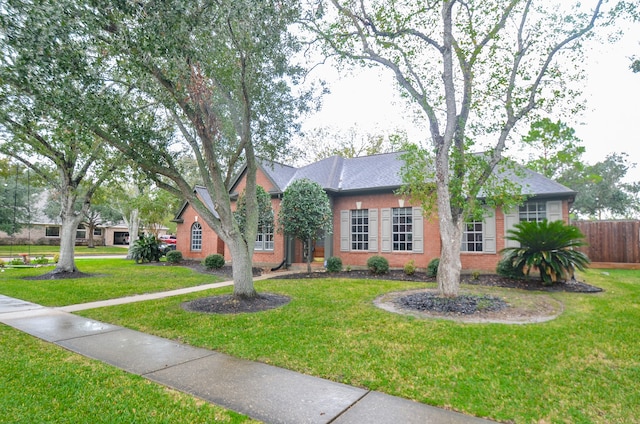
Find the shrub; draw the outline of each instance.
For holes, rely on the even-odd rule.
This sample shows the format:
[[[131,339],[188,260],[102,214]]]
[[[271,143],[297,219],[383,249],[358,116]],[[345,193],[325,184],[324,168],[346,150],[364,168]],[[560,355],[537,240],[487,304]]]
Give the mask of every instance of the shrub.
[[[411,276],[415,274],[416,270],[416,268],[414,260],[413,259],[411,260],[405,264],[404,268],[404,272],[407,276]]]
[[[10,266],[11,265],[23,265],[24,263],[24,261],[20,258],[14,258],[9,261]]]
[[[31,260],[32,263],[39,264],[48,264],[49,262],[49,261],[46,257],[42,256],[41,256]]]
[[[137,262],[135,263],[141,263],[154,261],[158,262],[162,254],[159,247],[159,242],[152,233],[136,240],[130,250],[131,258]]]
[[[367,261],[367,267],[373,274],[377,275],[386,274],[389,270],[389,264],[387,259],[381,256],[371,256]]]
[[[0,259],[0,268],[3,268],[6,264],[4,260]]]
[[[180,263],[183,259],[182,253],[179,251],[175,250],[171,250],[166,253],[166,256],[167,262],[177,264],[175,263]]]
[[[590,261],[586,255],[574,248],[585,245],[584,236],[577,227],[567,225],[560,221],[550,221],[545,220],[541,222],[527,221],[517,223],[514,230],[509,230],[507,238],[519,243],[521,247],[512,247],[503,249],[504,258],[511,263],[513,267],[528,275],[531,269],[537,269],[544,284],[550,285],[562,279],[573,277],[575,269],[584,270]]]
[[[439,262],[439,258],[433,258],[428,264],[426,271],[427,276],[430,277],[436,277],[438,272]]]
[[[524,277],[523,271],[514,267],[512,261],[504,258],[498,262],[496,269],[497,274],[504,277],[516,279],[520,279]]]
[[[343,263],[342,265],[342,260],[338,257],[331,257],[327,259],[327,264],[326,266],[327,272],[338,272],[342,271]]]
[[[225,261],[223,256],[219,254],[211,254],[213,255],[209,255],[204,259],[203,264],[206,268],[210,270],[214,269],[218,269],[224,266],[225,265]]]

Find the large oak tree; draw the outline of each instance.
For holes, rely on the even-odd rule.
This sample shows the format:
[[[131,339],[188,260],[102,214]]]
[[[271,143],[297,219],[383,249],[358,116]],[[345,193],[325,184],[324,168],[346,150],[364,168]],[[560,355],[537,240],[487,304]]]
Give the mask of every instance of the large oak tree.
[[[188,201],[202,220],[214,230],[227,245],[233,258],[234,296],[255,297],[251,266],[258,221],[256,194],[256,156],[274,157],[285,149],[298,114],[305,104],[305,94],[293,95],[291,87],[302,70],[289,64],[298,44],[288,33],[289,25],[298,18],[298,2],[291,0],[258,2],[246,0],[198,0],[186,2],[181,0],[120,2],[101,0],[49,0],[31,1],[7,0],[6,15],[31,18],[31,31],[46,33],[58,29],[70,32],[65,63],[87,63],[92,66],[70,75],[51,73],[49,80],[41,79],[37,82],[58,86],[64,77],[83,90],[67,92],[61,112],[128,156],[160,187]],[[244,164],[246,171],[246,227],[240,229],[234,217],[228,191],[235,174]],[[195,194],[181,166],[184,156],[195,158],[201,182],[210,193],[214,209],[210,209]],[[64,16],[56,20],[47,16],[51,9],[64,11]],[[33,51],[40,48],[34,39]]]

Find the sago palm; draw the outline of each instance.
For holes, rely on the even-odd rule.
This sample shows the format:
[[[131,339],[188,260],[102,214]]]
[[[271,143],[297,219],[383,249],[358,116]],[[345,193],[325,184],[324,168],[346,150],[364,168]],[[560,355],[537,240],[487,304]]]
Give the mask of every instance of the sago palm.
[[[507,238],[519,243],[521,247],[513,247],[502,249],[503,258],[510,262],[514,268],[520,270],[527,275],[534,268],[539,270],[541,277],[545,284],[551,284],[558,281],[564,277],[573,277],[575,269],[584,270],[591,260],[583,253],[575,249],[586,244],[583,235],[579,229],[573,226],[566,225],[561,221],[549,222],[545,220],[541,222],[520,222],[513,230],[509,230]]]

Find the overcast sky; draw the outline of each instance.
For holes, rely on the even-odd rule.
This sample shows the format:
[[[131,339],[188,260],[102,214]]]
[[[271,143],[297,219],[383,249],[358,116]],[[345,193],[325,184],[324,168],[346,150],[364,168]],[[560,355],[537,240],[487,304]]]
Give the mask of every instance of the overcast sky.
[[[592,164],[604,159],[607,154],[615,152],[627,152],[631,161],[639,164],[627,174],[630,180],[640,181],[640,74],[633,74],[629,68],[630,58],[633,54],[640,56],[640,23],[633,27],[626,28],[624,37],[614,44],[594,45],[587,53],[588,77],[584,91],[587,101],[586,110],[583,115],[561,119],[574,128],[586,147],[585,162]],[[385,69],[373,68],[347,74],[340,73],[329,65],[324,65],[313,72],[329,81],[331,93],[324,98],[322,110],[308,118],[302,128],[307,130],[319,127],[331,127],[341,129],[357,126],[367,133],[387,132],[397,128],[405,129],[414,141],[419,138],[424,139],[427,134],[416,127],[412,120],[407,118],[404,100],[400,98],[391,72]]]

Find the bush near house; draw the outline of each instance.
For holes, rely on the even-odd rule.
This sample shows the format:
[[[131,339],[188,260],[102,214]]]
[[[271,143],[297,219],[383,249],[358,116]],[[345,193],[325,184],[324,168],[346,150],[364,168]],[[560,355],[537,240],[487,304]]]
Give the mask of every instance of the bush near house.
[[[426,272],[427,276],[432,277],[436,277],[438,272],[439,264],[440,261],[439,258],[434,258],[428,264]]]
[[[386,274],[389,270],[389,263],[387,259],[381,256],[371,256],[367,261],[367,267],[373,274],[378,275]]]
[[[224,266],[225,265],[225,261],[223,256],[219,254],[212,254],[214,255],[209,255],[204,259],[203,264],[206,268],[210,270],[214,269],[218,269]]]
[[[509,278],[520,279],[524,278],[524,274],[521,269],[514,268],[512,261],[504,258],[498,262],[496,269],[496,273],[501,276]]]
[[[576,267],[580,272],[585,270],[590,261],[584,253],[573,249],[585,245],[584,237],[580,230],[576,227],[565,224],[561,221],[550,221],[545,220],[541,222],[521,222],[515,226],[515,229],[509,230],[507,238],[519,243],[521,247],[512,247],[503,249],[504,260],[511,263],[512,267],[528,276],[532,269],[536,269],[540,272],[540,276],[544,283],[549,285],[564,279],[573,278]]]
[[[416,271],[415,261],[412,259],[405,264],[404,269],[403,269],[405,274],[408,276],[414,275]]]
[[[327,260],[327,264],[326,266],[327,272],[338,272],[342,271],[343,263],[342,265],[342,260],[338,257],[331,257]]]
[[[142,237],[135,241],[130,250],[131,258],[137,262],[135,263],[141,263],[155,261],[155,262],[159,261],[162,254],[159,247],[159,242],[154,235],[150,234]]]
[[[183,257],[181,252],[176,250],[171,250],[166,253],[166,256],[167,262],[176,264],[179,263],[183,260]]]

